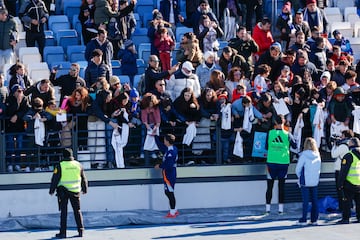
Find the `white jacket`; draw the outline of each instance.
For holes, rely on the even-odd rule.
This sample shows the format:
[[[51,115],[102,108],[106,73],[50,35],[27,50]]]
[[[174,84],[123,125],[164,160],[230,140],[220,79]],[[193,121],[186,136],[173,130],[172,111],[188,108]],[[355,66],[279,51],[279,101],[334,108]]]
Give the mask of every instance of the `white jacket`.
[[[296,168],[296,175],[298,176],[300,185],[302,186],[311,187],[317,186],[319,182],[321,166],[321,158],[319,152],[315,152],[310,150],[306,150],[302,152],[301,151]]]
[[[172,100],[174,100],[180,95],[182,90],[187,87],[191,88],[194,92],[194,96],[197,98],[199,97],[201,93],[201,89],[198,77],[194,74],[192,74],[188,77],[186,77],[182,74],[181,73],[182,78],[176,78],[176,74],[173,74],[167,82],[166,86],[166,90],[169,94],[170,95]]]

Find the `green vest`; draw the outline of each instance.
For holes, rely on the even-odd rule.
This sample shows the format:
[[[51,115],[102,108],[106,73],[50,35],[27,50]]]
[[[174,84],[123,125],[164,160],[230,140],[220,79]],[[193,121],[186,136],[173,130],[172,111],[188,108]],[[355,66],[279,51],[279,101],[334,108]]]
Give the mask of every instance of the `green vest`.
[[[269,132],[268,143],[268,148],[267,163],[285,164],[289,164],[290,163],[289,142],[288,132],[284,130],[280,130],[274,129]]]
[[[360,161],[358,157],[351,151],[350,152],[353,158],[353,161],[351,165],[348,173],[346,179],[349,182],[354,185],[360,185]]]
[[[68,191],[72,192],[77,193],[81,191],[81,165],[79,162],[75,161],[62,161],[60,162],[61,170],[61,177],[58,186],[64,186]]]

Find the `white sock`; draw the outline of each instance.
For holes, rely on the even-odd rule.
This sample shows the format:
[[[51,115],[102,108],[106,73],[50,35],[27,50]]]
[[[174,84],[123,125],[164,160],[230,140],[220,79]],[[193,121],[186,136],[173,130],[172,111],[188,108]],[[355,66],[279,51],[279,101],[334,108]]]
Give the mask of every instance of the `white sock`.
[[[278,208],[279,210],[279,212],[283,212],[284,210],[284,204],[279,204]]]
[[[170,209],[170,213],[171,215],[175,215],[175,214],[177,210],[175,209]]]
[[[271,205],[270,204],[266,204],[266,212],[270,212],[270,209]]]

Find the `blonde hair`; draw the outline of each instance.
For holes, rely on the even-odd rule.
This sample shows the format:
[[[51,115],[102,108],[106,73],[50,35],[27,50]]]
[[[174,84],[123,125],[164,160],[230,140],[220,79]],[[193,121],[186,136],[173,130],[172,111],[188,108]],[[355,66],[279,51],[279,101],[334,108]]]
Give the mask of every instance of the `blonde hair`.
[[[319,152],[317,145],[317,144],[314,138],[310,137],[309,137],[305,139],[304,144],[304,149],[302,150],[310,150],[315,152]]]

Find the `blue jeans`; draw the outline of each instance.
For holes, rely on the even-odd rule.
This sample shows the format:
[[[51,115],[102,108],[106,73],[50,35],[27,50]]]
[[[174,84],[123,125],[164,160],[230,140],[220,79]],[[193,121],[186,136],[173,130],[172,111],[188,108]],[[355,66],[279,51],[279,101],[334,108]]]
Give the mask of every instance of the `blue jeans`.
[[[10,133],[6,135],[6,143],[7,157],[11,157],[12,154],[15,154],[16,160],[16,161],[20,161],[21,157],[21,151],[23,148],[23,141],[24,143],[23,133]],[[16,137],[16,141],[15,139]]]
[[[229,138],[221,138],[221,144],[222,158],[222,162],[224,162],[228,160],[229,154],[229,149],[230,145],[231,137]]]
[[[311,187],[302,186],[301,189],[302,194],[303,202],[302,219],[301,217],[300,222],[306,222],[307,218],[308,206],[310,200],[311,202],[311,221],[312,223],[317,221],[318,219],[319,214],[318,207],[317,199],[318,193],[318,188],[317,186]]]

